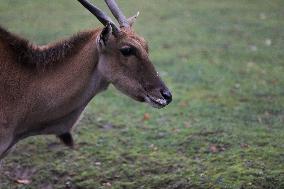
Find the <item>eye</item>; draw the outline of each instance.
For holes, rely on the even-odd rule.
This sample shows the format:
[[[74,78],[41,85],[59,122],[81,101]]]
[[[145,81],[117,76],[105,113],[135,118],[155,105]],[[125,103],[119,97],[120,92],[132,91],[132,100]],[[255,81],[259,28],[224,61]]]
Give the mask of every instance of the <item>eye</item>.
[[[121,48],[120,51],[123,55],[123,56],[127,57],[133,55],[135,53],[135,49],[133,47],[127,46],[125,46]]]

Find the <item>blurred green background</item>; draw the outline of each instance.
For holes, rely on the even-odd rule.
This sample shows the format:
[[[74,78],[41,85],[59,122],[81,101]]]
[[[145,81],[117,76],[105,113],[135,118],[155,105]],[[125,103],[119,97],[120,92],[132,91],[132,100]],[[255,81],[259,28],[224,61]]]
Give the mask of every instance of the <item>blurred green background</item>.
[[[77,145],[76,150],[71,150],[61,145],[55,137],[33,137],[19,143],[11,154],[4,160],[0,174],[0,189],[19,188],[23,189],[38,188],[49,189],[56,188],[87,188],[91,189],[104,188],[157,188],[161,189],[216,188],[284,188],[284,18],[284,0],[180,0],[176,1],[164,0],[117,0],[126,15],[131,16],[139,10],[140,14],[134,29],[149,42],[151,59],[173,93],[174,101],[163,110],[156,110],[145,104],[137,103],[119,93],[112,86],[108,91],[97,96],[89,105],[81,122],[74,132]],[[21,35],[38,44],[43,44],[66,37],[85,29],[100,27],[100,23],[76,1],[64,0],[0,0],[0,24],[8,30]],[[95,4],[107,11],[104,1],[94,0]]]

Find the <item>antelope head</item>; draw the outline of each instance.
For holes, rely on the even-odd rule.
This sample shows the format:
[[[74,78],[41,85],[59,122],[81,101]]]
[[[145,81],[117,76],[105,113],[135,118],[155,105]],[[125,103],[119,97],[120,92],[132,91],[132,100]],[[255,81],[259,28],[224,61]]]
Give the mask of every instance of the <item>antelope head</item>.
[[[78,0],[81,4],[97,17],[100,22],[105,26],[97,38],[97,49],[99,53],[98,68],[99,71],[107,81],[111,83],[120,91],[130,97],[138,101],[147,103],[156,108],[162,108],[169,104],[172,100],[172,96],[169,90],[161,79],[154,67],[149,58],[148,46],[146,41],[143,38],[136,34],[132,28],[134,22],[139,13],[131,18],[127,19],[119,8],[115,0],[105,0],[106,3],[119,24],[119,27],[101,10],[86,0]]]

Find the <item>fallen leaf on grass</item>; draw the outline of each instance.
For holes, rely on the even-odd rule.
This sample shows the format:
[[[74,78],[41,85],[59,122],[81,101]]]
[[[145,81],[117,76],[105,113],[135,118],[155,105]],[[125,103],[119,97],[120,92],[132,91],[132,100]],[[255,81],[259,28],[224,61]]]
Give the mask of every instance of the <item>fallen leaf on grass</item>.
[[[112,184],[109,182],[105,183],[103,183],[103,186],[110,187],[112,187]]]
[[[22,184],[27,185],[31,183],[31,180],[23,179],[17,179],[15,180],[18,184]]]
[[[172,128],[172,131],[175,133],[179,133],[180,131],[180,129],[178,128]]]
[[[16,169],[10,171],[6,174],[9,179],[19,184],[27,185],[31,184],[32,180],[31,178],[33,177],[36,171],[36,169],[34,168],[22,167],[18,166],[14,168]]]
[[[273,85],[274,85],[278,84],[278,80],[276,79],[274,79],[269,82]]]
[[[209,152],[214,153],[222,152],[226,150],[225,146],[221,145],[211,144],[209,147]]]
[[[248,144],[244,143],[240,144],[240,147],[243,148],[248,148],[250,146]]]
[[[150,119],[150,114],[146,113],[145,113],[143,117],[143,121],[146,121]]]
[[[219,151],[216,145],[212,144],[214,145],[210,145],[209,149],[211,153],[217,153]]]

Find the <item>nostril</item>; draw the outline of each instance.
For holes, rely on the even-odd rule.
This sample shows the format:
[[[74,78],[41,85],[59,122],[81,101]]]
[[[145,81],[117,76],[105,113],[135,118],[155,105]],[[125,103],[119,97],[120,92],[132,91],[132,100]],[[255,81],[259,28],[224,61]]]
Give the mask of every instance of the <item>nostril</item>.
[[[168,90],[161,90],[161,93],[163,97],[164,97],[168,104],[172,101],[172,95],[170,91]]]

